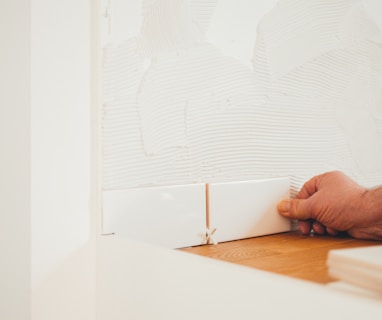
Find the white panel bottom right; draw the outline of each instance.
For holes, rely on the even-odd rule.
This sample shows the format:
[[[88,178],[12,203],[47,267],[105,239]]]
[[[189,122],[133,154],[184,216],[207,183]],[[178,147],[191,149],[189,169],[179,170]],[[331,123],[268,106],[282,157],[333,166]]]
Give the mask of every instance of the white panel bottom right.
[[[277,179],[247,181],[223,183],[211,183],[209,186],[209,214],[210,228],[217,228],[213,238],[218,242],[222,242],[241,239],[271,234],[285,232],[291,230],[291,221],[279,215],[277,209],[277,203],[284,198],[289,198],[290,195],[289,178],[275,178]]]

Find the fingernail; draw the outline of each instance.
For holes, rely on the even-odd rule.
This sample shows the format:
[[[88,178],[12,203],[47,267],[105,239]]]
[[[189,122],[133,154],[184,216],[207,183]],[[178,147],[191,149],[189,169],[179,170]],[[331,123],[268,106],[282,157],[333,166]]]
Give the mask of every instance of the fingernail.
[[[291,208],[291,201],[289,200],[283,200],[278,203],[278,210],[284,212],[289,212]]]

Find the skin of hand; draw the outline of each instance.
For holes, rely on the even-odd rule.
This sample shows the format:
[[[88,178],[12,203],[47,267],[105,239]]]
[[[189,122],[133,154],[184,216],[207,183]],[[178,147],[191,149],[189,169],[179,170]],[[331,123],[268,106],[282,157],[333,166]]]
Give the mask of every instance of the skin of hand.
[[[336,235],[340,232],[346,232],[351,236],[359,239],[382,240],[382,187],[372,189],[368,189],[360,186],[350,178],[341,172],[337,171],[332,171],[316,176],[307,181],[297,195],[295,199],[287,199],[283,200],[278,203],[278,210],[281,215],[299,221],[299,229],[304,234],[309,234],[313,229],[316,234],[325,234]]]

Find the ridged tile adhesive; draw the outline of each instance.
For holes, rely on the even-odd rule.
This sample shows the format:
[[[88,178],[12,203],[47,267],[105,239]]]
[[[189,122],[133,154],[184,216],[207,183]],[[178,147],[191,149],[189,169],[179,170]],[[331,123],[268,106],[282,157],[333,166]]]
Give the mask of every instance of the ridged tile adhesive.
[[[285,176],[291,177],[292,193],[297,191],[305,180],[316,174],[331,170],[342,170],[366,186],[380,184],[382,179],[382,34],[377,25],[368,14],[361,0],[284,0],[276,2],[260,20],[256,28],[245,30],[246,39],[253,49],[252,60],[244,61],[230,55],[212,41],[210,30],[219,30],[219,16],[227,1],[165,0],[143,1],[140,33],[121,42],[105,45],[103,59],[103,104],[102,135],[103,157],[103,190],[111,190],[147,186],[247,180]],[[242,9],[244,26],[250,26],[251,11],[257,15],[257,2],[237,1],[237,15]],[[239,23],[237,33],[243,39]]]

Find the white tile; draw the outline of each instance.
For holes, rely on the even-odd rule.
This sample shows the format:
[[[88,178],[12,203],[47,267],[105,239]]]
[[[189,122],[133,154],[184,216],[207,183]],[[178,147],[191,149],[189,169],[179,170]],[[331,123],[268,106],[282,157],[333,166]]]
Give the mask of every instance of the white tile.
[[[382,273],[382,244],[377,246],[365,247],[355,248],[335,249],[330,251],[328,257],[328,261],[329,267],[331,262],[335,262],[340,263],[344,265],[348,265],[359,266],[359,267],[372,269],[378,272]]]
[[[211,183],[209,186],[209,214],[210,228],[216,228],[214,239],[219,242],[234,240],[264,235],[288,231],[292,228],[289,220],[280,216],[277,211],[277,204],[279,200],[289,197],[289,178],[278,178],[276,179],[247,181],[224,183]]]
[[[371,247],[352,248],[331,250],[328,255],[327,263],[328,267],[329,275],[335,278],[359,287],[377,292],[381,295],[382,293],[382,246],[373,246]]]
[[[375,290],[370,290],[366,288],[356,285],[351,284],[348,282],[343,281],[339,280],[341,281],[335,281],[327,283],[325,286],[331,290],[352,295],[357,297],[377,300],[382,301],[382,294]]]
[[[172,248],[176,248],[202,244],[205,240],[205,213],[206,209],[205,184],[195,184],[193,185],[181,185],[161,187],[108,191],[103,191],[103,233],[115,233],[118,235],[145,242],[161,245]]]

